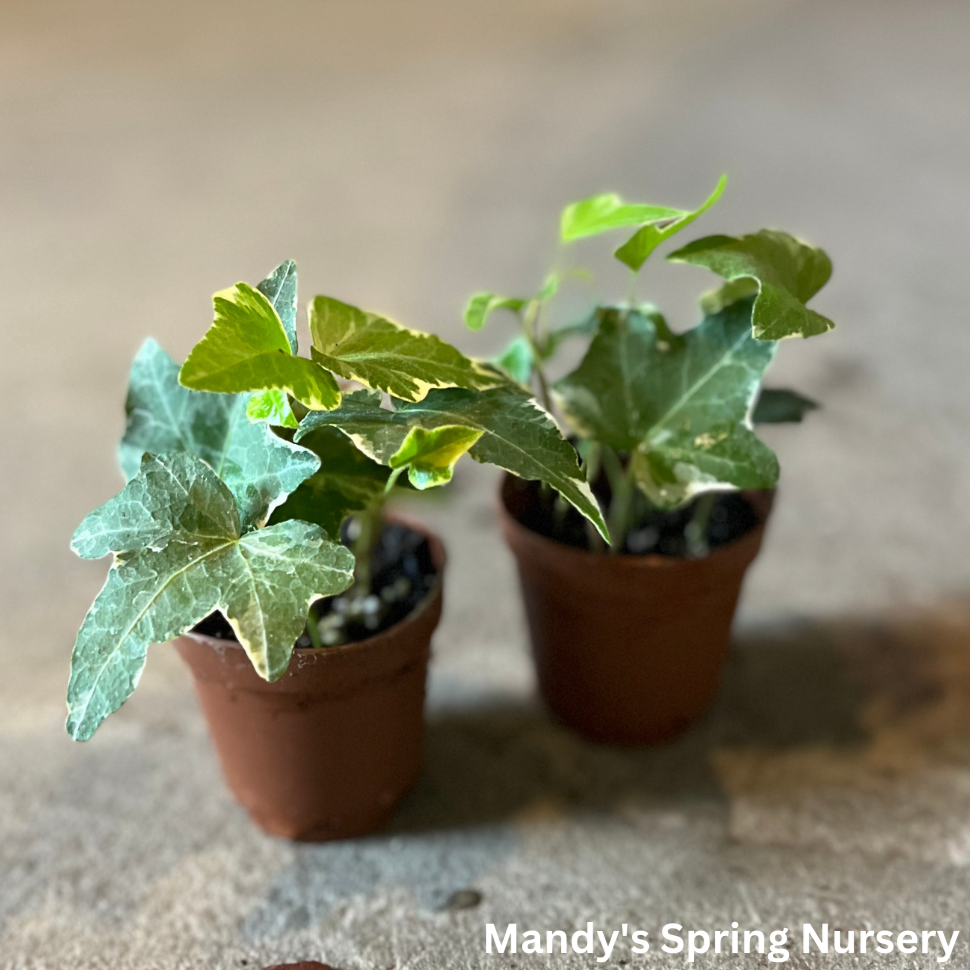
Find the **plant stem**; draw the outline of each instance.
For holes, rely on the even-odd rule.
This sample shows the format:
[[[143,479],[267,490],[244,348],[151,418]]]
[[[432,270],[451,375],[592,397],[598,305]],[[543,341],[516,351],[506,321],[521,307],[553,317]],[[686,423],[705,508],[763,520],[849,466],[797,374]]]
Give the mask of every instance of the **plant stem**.
[[[534,299],[529,302],[523,318],[523,332],[532,350],[533,362],[533,371],[538,382],[541,402],[546,410],[552,414],[552,406],[548,383],[541,364],[542,354],[540,347],[539,320],[542,304],[540,300]]]
[[[707,533],[713,509],[717,496],[716,492],[711,491],[705,493],[698,499],[690,521],[685,528],[685,536],[688,555],[693,558],[701,558],[707,555],[710,551],[707,539]]]
[[[633,461],[628,460],[625,468],[616,451],[603,444],[601,451],[601,456],[603,467],[609,481],[612,493],[607,517],[611,539],[610,550],[612,554],[619,554],[624,546],[626,535],[629,530],[633,496],[635,487]]]
[[[318,620],[312,606],[308,609],[307,628],[307,634],[314,648],[321,648],[323,644],[319,633]]]
[[[357,514],[358,533],[352,542],[351,548],[355,557],[354,584],[353,588],[356,595],[360,597],[368,595],[371,591],[372,576],[371,571],[371,556],[374,544],[379,533],[380,517],[380,506],[372,507]]]

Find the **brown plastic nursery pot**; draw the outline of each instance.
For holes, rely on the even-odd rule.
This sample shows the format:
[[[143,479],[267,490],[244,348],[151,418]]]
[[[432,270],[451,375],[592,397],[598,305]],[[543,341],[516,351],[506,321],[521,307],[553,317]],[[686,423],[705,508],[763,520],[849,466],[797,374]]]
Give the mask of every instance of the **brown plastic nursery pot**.
[[[174,642],[189,667],[230,789],[258,826],[271,834],[307,842],[354,837],[381,827],[416,780],[420,769],[423,737],[423,707],[431,636],[440,619],[445,551],[437,537],[412,521],[394,517],[427,537],[437,574],[434,585],[419,606],[393,627],[364,641],[336,647],[296,649],[284,677],[271,684],[259,678],[240,644],[190,632]]]
[[[728,650],[731,625],[746,570],[758,553],[775,493],[749,490],[743,494],[758,514],[758,524],[749,532],[700,559],[594,553],[546,538],[521,524],[529,493],[507,476],[500,491],[503,533],[516,559],[542,697],[561,720],[591,740],[622,745],[636,745],[660,741],[677,735],[701,716],[716,694]]]

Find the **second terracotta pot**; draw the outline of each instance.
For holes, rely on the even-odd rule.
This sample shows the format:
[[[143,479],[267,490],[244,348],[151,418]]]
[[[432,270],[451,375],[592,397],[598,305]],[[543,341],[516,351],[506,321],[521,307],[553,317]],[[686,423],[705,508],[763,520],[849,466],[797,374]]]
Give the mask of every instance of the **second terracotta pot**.
[[[566,724],[593,740],[622,745],[636,745],[665,740],[683,731],[705,711],[717,691],[728,650],[731,625],[746,570],[759,551],[774,492],[744,492],[758,515],[758,524],[746,534],[699,559],[593,553],[546,538],[521,524],[529,492],[507,477],[501,492],[502,527],[517,563],[541,693],[551,709]]]
[[[256,823],[268,833],[298,840],[318,841],[358,836],[382,826],[417,779],[421,763],[425,686],[431,636],[440,618],[445,553],[438,539],[408,521],[428,538],[437,575],[430,593],[404,620],[370,639],[343,646],[295,650],[285,675],[271,684],[259,678],[240,644],[190,632],[174,642],[177,649],[190,668],[228,785]]]

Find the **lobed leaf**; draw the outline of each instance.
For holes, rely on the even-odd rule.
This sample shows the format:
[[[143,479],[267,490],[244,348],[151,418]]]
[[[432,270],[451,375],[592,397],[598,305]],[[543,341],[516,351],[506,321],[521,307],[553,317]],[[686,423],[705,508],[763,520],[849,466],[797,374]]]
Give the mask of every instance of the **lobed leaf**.
[[[360,392],[346,396],[340,408],[332,412],[317,412],[307,415],[295,437],[298,441],[312,429],[324,426],[337,427],[350,437],[361,450],[383,464],[388,464],[392,456],[401,448],[410,429],[416,426],[430,431],[451,424],[481,431],[481,436],[468,451],[475,461],[494,464],[521,478],[546,482],[556,490],[607,537],[608,533],[600,508],[580,470],[575,450],[562,436],[551,418],[523,388],[504,385],[477,393],[455,388],[430,391],[421,403],[400,403],[394,411],[381,408],[379,395],[373,392]]]
[[[762,230],[757,233],[740,237],[710,236],[695,241],[669,255],[668,260],[706,267],[731,282],[743,279],[754,280],[759,288],[752,317],[753,334],[758,340],[773,341],[794,336],[806,337],[826,332],[835,326],[832,321],[806,307],[805,303],[821,289],[831,276],[832,264],[825,252],[786,233],[774,230]]]
[[[287,668],[294,643],[305,625],[307,609],[315,599],[339,593],[351,585],[354,562],[350,551],[331,541],[318,526],[296,520],[244,533],[232,493],[207,464],[188,452],[166,456],[145,455],[138,475],[113,499],[87,517],[75,535],[74,547],[85,556],[117,553],[105,585],[82,623],[73,652],[69,685],[67,730],[76,741],[89,739],[104,719],[121,706],[137,685],[144,667],[148,645],[180,636],[216,608],[224,613],[259,674],[267,680],[277,679]]]
[[[288,340],[290,351],[295,356],[298,352],[298,340],[296,327],[297,309],[297,268],[294,260],[287,260],[274,269],[271,274],[257,285],[257,289],[264,295],[279,317]]]
[[[682,335],[672,335],[660,316],[649,309],[601,308],[598,331],[578,368],[555,385],[554,391],[570,424],[582,435],[598,440],[615,450],[635,455],[641,471],[637,481],[652,500],[665,504],[679,504],[700,487],[748,486],[741,484],[755,478],[760,482],[777,470],[759,447],[750,443],[742,428],[750,430],[748,417],[763,374],[774,356],[777,344],[754,340],[750,325],[752,300],[733,304]]]
[[[421,490],[445,484],[452,480],[455,463],[483,436],[481,430],[458,425],[443,425],[430,430],[415,426],[410,429],[398,449],[388,460],[389,467],[393,469],[407,468],[409,480],[414,487]]]
[[[335,540],[339,540],[341,525],[350,514],[370,508],[384,492],[390,474],[389,469],[361,452],[349,438],[334,428],[322,427],[303,436],[302,443],[320,458],[320,469],[303,482],[273,514],[270,520],[271,524],[294,519],[318,524]],[[352,396],[345,396],[345,403]]]
[[[340,390],[332,375],[313,361],[293,355],[289,336],[277,312],[263,293],[243,282],[214,295],[215,319],[206,334],[192,350],[182,366],[179,377],[183,386],[198,390],[226,393],[273,390],[286,392],[310,409],[323,410],[336,407],[340,400]]]
[[[143,344],[132,365],[126,404],[127,428],[119,446],[119,460],[126,479],[130,481],[138,473],[143,455],[185,452],[204,460],[227,485],[238,505],[243,531],[263,525],[271,510],[319,467],[319,459],[310,451],[277,437],[266,424],[251,424],[247,417],[250,395],[209,394],[190,390],[179,384],[179,367],[156,341],[149,339]]]
[[[455,348],[434,336],[405,328],[387,319],[325,296],[317,296],[310,305],[310,328],[313,345],[312,356],[316,362],[346,379],[355,381],[403,400],[420,401],[432,388],[457,387],[479,390],[501,384],[501,376],[487,367],[464,356]]]
[[[763,489],[773,487],[777,482],[779,470],[776,456],[744,423],[714,425],[702,434],[681,433],[672,435],[656,442],[645,452],[637,451],[633,457],[637,483],[654,505],[661,508],[681,505],[703,492],[732,486],[736,488]]]
[[[635,272],[639,270],[652,252],[662,243],[689,225],[718,201],[726,185],[727,177],[723,174],[713,192],[697,209],[686,212],[674,219],[660,222],[650,221],[614,252],[614,256]]]
[[[249,420],[254,423],[263,422],[272,426],[283,427],[294,429],[298,426],[298,422],[291,408],[287,394],[283,391],[277,390],[267,390],[252,393],[247,404],[246,413]]]

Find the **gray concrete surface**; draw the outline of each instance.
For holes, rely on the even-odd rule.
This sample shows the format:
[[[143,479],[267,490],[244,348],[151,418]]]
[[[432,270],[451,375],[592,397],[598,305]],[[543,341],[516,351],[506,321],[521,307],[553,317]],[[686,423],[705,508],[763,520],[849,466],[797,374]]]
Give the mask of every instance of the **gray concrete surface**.
[[[0,426],[0,968],[15,970],[228,970],[311,956],[351,970],[513,966],[483,955],[485,921],[548,929],[598,923],[797,926],[807,919],[839,926],[962,930],[956,959],[965,966],[970,928],[970,615],[967,262],[970,246],[969,5],[961,2],[694,0],[394,2],[4,2],[0,6],[0,379],[7,416]],[[138,695],[84,747],[62,733],[64,683],[72,637],[105,567],[73,559],[66,541],[80,517],[119,487],[113,458],[128,362],[146,333],[182,356],[208,324],[210,292],[295,256],[306,294],[327,291],[453,337],[470,351],[492,350],[502,334],[462,335],[457,311],[473,288],[519,289],[537,280],[551,251],[556,212],[565,200],[605,188],[672,204],[699,202],[722,170],[731,173],[729,192],[703,229],[737,231],[778,224],[828,247],[838,271],[817,306],[840,323],[835,335],[784,348],[774,374],[826,403],[804,426],[771,433],[784,467],[781,496],[765,552],[750,576],[728,680],[712,716],[678,743],[634,754],[588,746],[549,722],[536,702],[510,560],[494,531],[493,475],[464,467],[450,500],[423,506],[452,550],[446,617],[437,637],[425,776],[387,834],[338,846],[294,846],[258,835],[223,789],[186,673],[165,646],[154,649]],[[693,320],[692,295],[711,281],[700,270],[656,266],[646,280],[682,326]],[[793,966],[936,966],[919,957],[793,959]],[[443,909],[453,891],[480,890],[478,908]],[[658,952],[639,962],[617,951],[612,965],[678,965]],[[592,957],[542,958],[535,965],[595,966]]]

